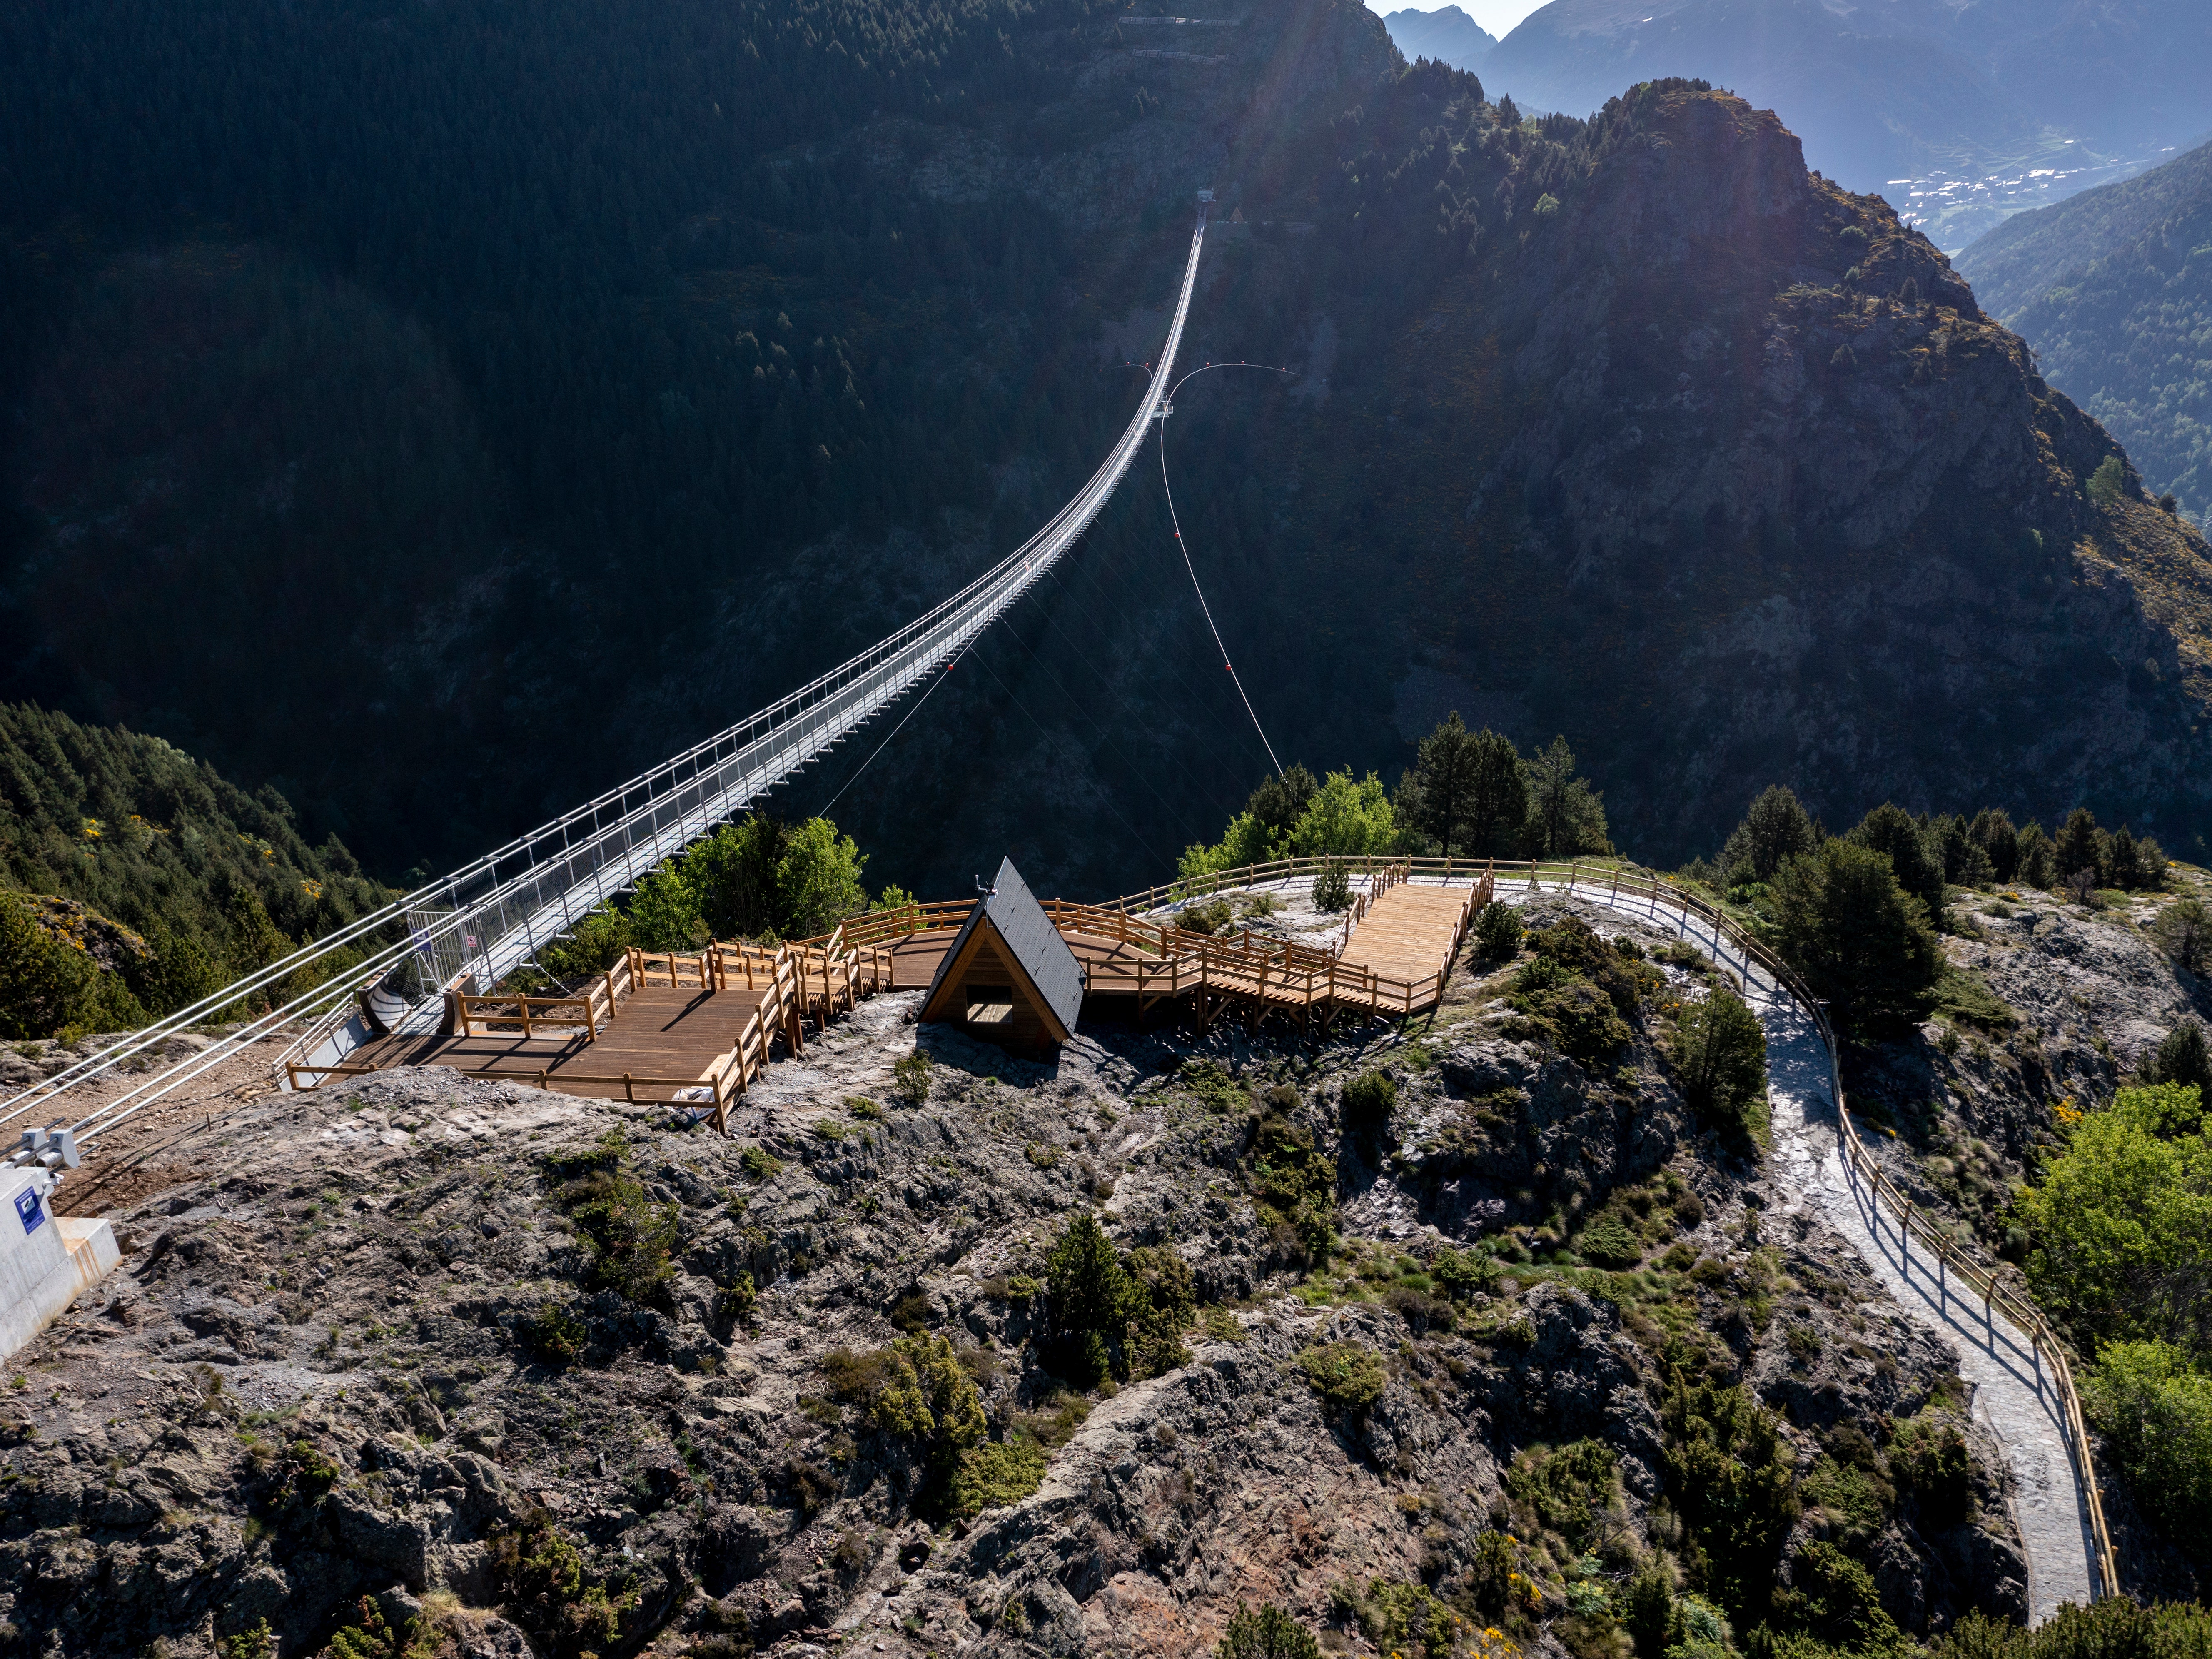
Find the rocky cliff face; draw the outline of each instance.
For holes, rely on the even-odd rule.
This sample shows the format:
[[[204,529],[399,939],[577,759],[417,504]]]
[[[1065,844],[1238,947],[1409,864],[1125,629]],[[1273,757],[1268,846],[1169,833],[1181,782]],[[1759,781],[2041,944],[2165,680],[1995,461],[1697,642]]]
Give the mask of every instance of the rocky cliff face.
[[[1682,1460],[1712,1421],[1770,1423],[1780,1482],[1759,1571],[1817,1608],[1849,1585],[1910,1631],[1939,1626],[1964,1606],[2017,1607],[2024,1571],[1950,1364],[1810,1220],[1762,1232],[1775,1193],[1681,1104],[1662,1057],[1669,1007],[1710,981],[1707,965],[1680,950],[1611,977],[1632,1006],[1610,1054],[1564,1059],[1516,999],[1517,966],[1466,962],[1432,1030],[1322,1044],[1099,1030],[1042,1068],[904,1021],[914,997],[880,998],[750,1096],[732,1142],[654,1109],[588,1103],[425,1071],[311,1095],[187,1103],[72,1180],[117,1205],[130,1253],[115,1277],[16,1361],[0,1545],[0,1612],[13,1642],[50,1654],[239,1655],[267,1628],[289,1653],[380,1620],[422,1654],[814,1653],[855,1641],[870,1652],[1186,1656],[1207,1650],[1239,1601],[1276,1603],[1354,1651],[1387,1650],[1435,1613],[1429,1652],[1459,1654],[1488,1621],[1530,1650],[1614,1652],[1631,1577],[1664,1549],[1696,1562],[1700,1490]],[[1181,1261],[1194,1289],[1158,1359],[1088,1392],[1056,1377],[1046,1247],[1078,1216],[1095,1215],[1133,1262]],[[969,1500],[949,1503],[923,1401],[1014,1464]],[[665,1278],[613,1263],[611,1201],[672,1251]],[[1959,1447],[1944,1492],[1882,1483],[1948,1433]],[[926,1101],[901,1096],[892,1066],[917,1048],[936,1060]],[[893,1395],[901,1354],[920,1360],[922,1393]],[[1729,1418],[1734,1384],[1771,1418]]]

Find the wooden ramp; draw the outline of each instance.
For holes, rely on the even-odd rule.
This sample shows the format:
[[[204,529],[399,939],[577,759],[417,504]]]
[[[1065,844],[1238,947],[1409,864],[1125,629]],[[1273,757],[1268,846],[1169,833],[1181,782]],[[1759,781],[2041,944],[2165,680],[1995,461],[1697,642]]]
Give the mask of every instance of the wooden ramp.
[[[1475,890],[1471,887],[1422,886],[1400,881],[1373,898],[1352,928],[1339,957],[1345,965],[1362,969],[1384,981],[1421,982],[1435,975],[1437,989],[1465,933]]]

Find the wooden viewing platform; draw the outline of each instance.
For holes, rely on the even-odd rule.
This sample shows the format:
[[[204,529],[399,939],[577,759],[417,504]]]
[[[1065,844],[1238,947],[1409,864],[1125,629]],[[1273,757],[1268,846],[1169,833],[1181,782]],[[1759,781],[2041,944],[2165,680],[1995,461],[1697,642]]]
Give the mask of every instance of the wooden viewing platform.
[[[763,1071],[776,1042],[792,1056],[803,1054],[806,1024],[820,1028],[866,994],[927,987],[975,902],[965,900],[858,915],[825,938],[766,948],[745,943],[712,944],[696,954],[630,951],[599,980],[557,998],[449,989],[439,1030],[381,1032],[338,1065],[285,1064],[291,1086],[302,1089],[396,1066],[447,1066],[471,1075],[526,1079],[545,1088],[586,1097],[696,1103],[726,1133],[728,1105]],[[1132,911],[1127,900],[1102,907],[1054,899],[1042,906],[1083,969],[1085,998],[1124,1001],[1140,1023],[1162,1004],[1173,1003],[1203,1030],[1232,1012],[1255,1025],[1279,1013],[1327,1028],[1345,1012],[1402,1018],[1434,1006],[1474,914],[1493,891],[1488,872],[1464,868],[1465,884],[1413,884],[1410,861],[1376,868],[1348,912],[1341,948],[1333,951],[1251,933],[1231,938],[1199,934]]]

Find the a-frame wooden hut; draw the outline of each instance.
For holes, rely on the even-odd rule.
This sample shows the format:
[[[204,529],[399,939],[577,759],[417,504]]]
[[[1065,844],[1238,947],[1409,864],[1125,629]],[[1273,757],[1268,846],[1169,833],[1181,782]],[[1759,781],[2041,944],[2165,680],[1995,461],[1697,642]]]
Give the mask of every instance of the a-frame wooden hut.
[[[1038,1053],[1065,1042],[1075,1030],[1084,992],[1084,970],[1009,859],[1003,860],[988,893],[979,897],[956,938],[941,959],[919,1018],[951,1023],[973,1035],[1018,1052]]]

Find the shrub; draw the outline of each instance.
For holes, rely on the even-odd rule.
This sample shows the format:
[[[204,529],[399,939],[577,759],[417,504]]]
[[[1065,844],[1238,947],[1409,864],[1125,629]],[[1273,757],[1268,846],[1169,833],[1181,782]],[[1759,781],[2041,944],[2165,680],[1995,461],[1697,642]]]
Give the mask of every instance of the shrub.
[[[1923,1525],[1934,1528],[1949,1528],[1965,1522],[1972,1513],[1971,1464],[1966,1443],[1957,1429],[1947,1424],[1936,1428],[1916,1425],[1912,1431],[1900,1433],[1891,1450],[1888,1467],[1900,1490],[1911,1493],[1918,1500]]]
[[[715,1319],[732,1325],[750,1323],[757,1301],[757,1289],[750,1273],[741,1271],[734,1274],[729,1283],[718,1288],[714,1310]]]
[[[1111,1242],[1093,1215],[1079,1211],[1069,1222],[1047,1256],[1048,1362],[1060,1374],[1082,1388],[1094,1387],[1111,1371],[1113,1342],[1121,1335],[1133,1297],[1132,1288]]]
[[[1508,960],[1518,951],[1523,931],[1522,919],[1517,907],[1495,898],[1486,904],[1476,918],[1474,931],[1478,953],[1482,958],[1496,961]]]
[[[1346,1086],[1341,1097],[1340,1119],[1346,1132],[1370,1135],[1380,1133],[1387,1127],[1396,1102],[1397,1088],[1394,1079],[1376,1069],[1365,1072]]]
[[[2090,1418],[2109,1442],[2140,1503],[2191,1554],[2203,1559],[2208,1528],[2212,1528],[2212,1380],[2192,1366],[2182,1352],[2161,1340],[2110,1343],[2102,1352],[2085,1392]]]
[[[1215,1659],[1320,1659],[1320,1648],[1314,1634],[1279,1608],[1271,1605],[1250,1610],[1240,1601],[1215,1651]]]
[[[1179,930],[1209,936],[1218,933],[1232,924],[1232,908],[1228,899],[1216,898],[1205,902],[1186,904],[1176,916],[1176,926]]]
[[[1336,913],[1348,908],[1352,902],[1349,873],[1346,866],[1333,859],[1315,876],[1311,894],[1313,908],[1325,913]]]
[[[1327,1411],[1360,1423],[1383,1393],[1389,1376],[1380,1355],[1356,1343],[1340,1341],[1309,1347],[1299,1354],[1297,1361],[1309,1382],[1321,1398]]]
[[[666,1308],[674,1273],[672,1253],[680,1237],[680,1212],[676,1203],[653,1203],[617,1151],[615,1169],[596,1169],[562,1185],[555,1194],[556,1200],[577,1224],[592,1257],[587,1278],[592,1288],[612,1289],[634,1304]]]
[[[1171,1249],[1152,1245],[1129,1251],[1123,1269],[1129,1292],[1125,1312],[1121,1375],[1134,1377],[1158,1376],[1189,1362],[1190,1354],[1181,1340],[1195,1312],[1195,1285],[1189,1265]]]
[[[1239,1112],[1249,1103],[1249,1091],[1220,1062],[1209,1059],[1195,1058],[1184,1060],[1176,1076],[1179,1084],[1199,1099],[1208,1109],[1220,1113]]]
[[[915,1107],[926,1103],[931,1086],[933,1063],[928,1055],[917,1050],[896,1063],[893,1067],[896,1091]]]
[[[2032,1243],[2026,1270],[2039,1299],[2086,1352],[2104,1342],[2149,1339],[2182,1340],[2202,1348],[2212,1331],[2212,1139],[2204,1133],[2203,1097],[2195,1088],[2166,1084],[2119,1090],[2110,1109],[2086,1113],[2072,1124],[2063,1152],[2046,1158],[2040,1182],[2017,1194],[2014,1209]]]
[[[1583,1549],[1600,1516],[1609,1508],[1617,1488],[1615,1455],[1600,1442],[1585,1438],[1550,1451],[1537,1447],[1522,1454],[1507,1473],[1504,1484],[1508,1496],[1528,1507],[1542,1526],[1561,1534],[1576,1551]]]
[[[1255,1133],[1251,1162],[1255,1209],[1263,1223],[1289,1228],[1307,1261],[1326,1259],[1335,1233],[1337,1170],[1334,1161],[1316,1145],[1311,1132],[1273,1111],[1263,1114]]]
[[[1762,1606],[1771,1588],[1780,1548],[1800,1510],[1794,1492],[1794,1459],[1781,1438],[1775,1417],[1742,1387],[1723,1388],[1708,1380],[1690,1383],[1679,1370],[1662,1413],[1669,1491],[1705,1560],[1705,1579],[1732,1613]]]
[[[525,1326],[526,1344],[531,1352],[545,1363],[565,1366],[574,1362],[582,1350],[587,1339],[587,1327],[568,1306],[558,1303],[549,1303],[539,1308]]]
[[[2197,975],[2212,972],[2212,915],[2199,897],[2191,894],[2164,906],[2153,925],[2153,935],[2176,966]]]
[[[1686,1100],[1702,1116],[1739,1134],[1751,1131],[1765,1092],[1767,1054],[1764,1028],[1749,1006],[1732,991],[1716,987],[1703,998],[1683,1007],[1673,1040],[1673,1060]]]
[[[2108,455],[2100,462],[2089,478],[2087,488],[2089,497],[2100,505],[2109,507],[2118,504],[2126,493],[2125,471],[2124,464],[2118,455]]]
[[[1576,1241],[1577,1252],[1592,1263],[1601,1267],[1619,1269],[1635,1266],[1642,1258],[1642,1248],[1634,1231],[1618,1212],[1607,1209],[1586,1225]]]
[[[748,1146],[739,1158],[740,1165],[754,1180],[764,1182],[772,1179],[781,1172],[782,1166],[779,1160],[760,1146]]]
[[[1024,1434],[998,1443],[985,1443],[964,1453],[952,1479],[949,1506],[955,1515],[970,1519],[986,1510],[1015,1504],[1034,1493],[1041,1485],[1048,1464],[1043,1449]]]
[[[1479,1293],[1487,1293],[1497,1284],[1498,1268],[1495,1258],[1480,1250],[1458,1250],[1448,1246],[1439,1249],[1430,1264],[1430,1272],[1437,1286],[1455,1300],[1466,1301]]]
[[[242,1630],[232,1637],[218,1639],[217,1647],[222,1659],[276,1659],[276,1640],[264,1616],[253,1626]]]

